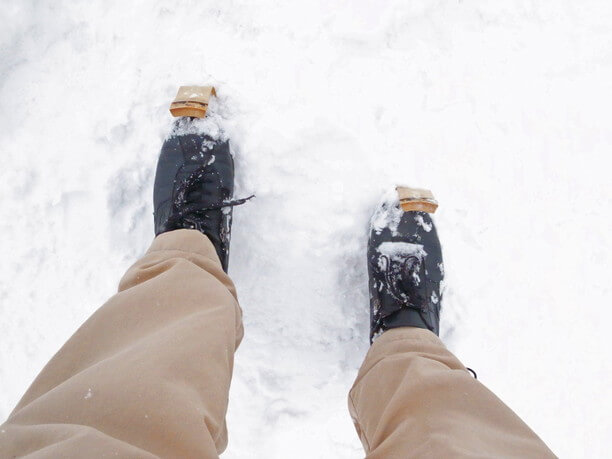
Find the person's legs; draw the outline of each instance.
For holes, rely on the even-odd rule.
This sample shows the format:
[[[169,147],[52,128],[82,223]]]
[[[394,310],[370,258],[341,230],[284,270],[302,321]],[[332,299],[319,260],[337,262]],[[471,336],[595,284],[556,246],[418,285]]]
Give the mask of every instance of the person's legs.
[[[555,456],[531,429],[505,404],[470,374],[456,357],[448,351],[435,334],[422,328],[404,327],[386,330],[373,344],[360,370],[356,381],[349,395],[349,409],[368,458],[390,458],[493,457],[542,458]]]
[[[0,429],[0,457],[155,457],[216,458],[225,448],[228,441],[225,420],[234,354],[243,336],[242,317],[232,282],[226,273],[228,267],[232,207],[246,200],[232,201],[234,178],[233,160],[228,143],[220,129],[212,129],[215,137],[199,131],[209,126],[188,118],[180,118],[162,148],[156,174],[154,190],[154,226],[156,237],[148,252],[128,270],[120,283],[119,292],[87,320],[46,366]]]
[[[349,409],[368,458],[401,459],[413,457],[500,457],[541,458],[555,456],[532,430],[506,405],[472,376],[455,356],[447,350],[438,337],[442,279],[444,275],[441,250],[434,223],[428,214],[421,212],[402,212],[396,198],[380,205],[372,220],[372,228],[368,248],[371,312],[371,338],[373,342],[349,395]]]
[[[234,353],[243,335],[241,314],[233,284],[222,268],[214,247],[205,235],[193,230],[179,230],[162,234],[155,239],[150,249],[122,278],[118,292],[77,331],[41,372],[0,430],[0,457],[12,457],[30,454],[36,457],[92,457],[117,455],[121,457],[216,457],[226,447],[227,437],[225,419]]]

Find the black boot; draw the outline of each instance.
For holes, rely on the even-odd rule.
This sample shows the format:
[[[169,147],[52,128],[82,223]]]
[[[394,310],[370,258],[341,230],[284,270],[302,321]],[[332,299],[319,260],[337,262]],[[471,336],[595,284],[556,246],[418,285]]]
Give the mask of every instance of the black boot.
[[[246,200],[231,201],[234,187],[234,166],[228,141],[216,140],[204,134],[176,134],[169,137],[162,146],[157,168],[154,187],[155,235],[178,229],[195,229],[205,234],[213,243],[224,270],[227,272],[229,252],[232,211],[232,206],[245,202]],[[183,118],[176,122],[183,126],[190,123],[189,118]]]
[[[440,244],[434,224],[428,213],[415,211],[407,212],[402,211],[397,200],[382,203],[372,218],[371,231],[368,247],[368,260],[370,303],[370,341],[387,329],[408,326],[429,329],[437,335],[439,331],[439,321],[441,298],[441,284],[443,280],[444,271]]]

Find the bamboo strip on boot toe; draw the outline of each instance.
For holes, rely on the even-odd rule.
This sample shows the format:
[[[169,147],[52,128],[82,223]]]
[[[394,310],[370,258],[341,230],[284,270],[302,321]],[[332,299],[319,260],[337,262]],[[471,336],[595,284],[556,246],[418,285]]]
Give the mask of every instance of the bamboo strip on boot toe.
[[[403,211],[423,211],[429,213],[434,213],[438,207],[438,203],[430,190],[401,186],[397,186],[396,190],[398,194],[400,204]]]
[[[209,102],[211,96],[216,96],[216,89],[212,86],[181,86],[178,91],[174,101],[170,104],[170,112],[175,117],[193,117],[202,118],[206,116]]]

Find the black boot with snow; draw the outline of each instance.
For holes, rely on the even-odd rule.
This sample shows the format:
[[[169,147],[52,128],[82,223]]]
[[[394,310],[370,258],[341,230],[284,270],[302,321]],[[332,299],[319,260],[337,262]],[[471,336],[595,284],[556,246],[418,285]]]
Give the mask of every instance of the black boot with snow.
[[[231,201],[234,187],[234,166],[228,141],[214,139],[208,135],[188,133],[190,118],[182,118],[177,121],[174,132],[163,144],[157,167],[154,189],[154,218],[156,235],[178,229],[195,229],[205,234],[212,242],[220,259],[223,269],[227,272],[228,264],[232,210],[232,206],[242,203],[246,200]]]
[[[434,224],[428,213],[416,211],[402,212],[398,200],[390,199],[380,205],[372,217],[370,237],[368,247],[368,260],[370,303],[370,342],[378,335],[388,329],[408,326],[429,329],[437,335],[439,331],[439,321],[441,297],[441,284],[443,280],[444,270],[440,244]]]

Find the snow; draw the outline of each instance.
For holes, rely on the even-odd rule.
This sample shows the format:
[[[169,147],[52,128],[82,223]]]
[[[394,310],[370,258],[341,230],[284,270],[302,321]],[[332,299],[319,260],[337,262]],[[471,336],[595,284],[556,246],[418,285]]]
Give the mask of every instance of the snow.
[[[390,229],[393,236],[398,235],[397,229],[403,213],[399,206],[399,200],[397,192],[394,187],[390,187],[384,192],[379,205],[374,210],[370,222],[370,228],[377,233],[388,227]]]
[[[403,242],[382,242],[376,249],[377,252],[393,261],[398,260],[402,260],[410,256],[415,256],[419,258],[424,257],[428,254],[425,251],[422,244],[409,243]]]
[[[223,130],[227,117],[231,116],[224,99],[219,100],[215,97],[211,97],[206,117],[189,121],[180,118],[178,124],[170,129],[169,135],[187,134],[204,132],[213,139],[227,140],[227,133]],[[213,146],[214,142],[208,141],[205,145],[209,148]]]
[[[418,225],[422,227],[426,232],[430,232],[432,230],[433,226],[430,222],[426,222],[421,214],[415,214],[414,218]]]
[[[442,331],[443,340],[562,457],[605,457],[610,449],[611,376],[610,297],[612,94],[612,3],[596,0],[541,2],[519,0],[363,1],[168,1],[23,2],[3,1],[0,10],[0,149],[0,316],[0,414],[6,417],[40,369],[73,331],[112,294],[122,273],[147,247],[153,235],[151,195],[157,152],[172,123],[168,108],[180,85],[214,84],[224,107],[223,122],[237,158],[237,198],[255,192],[258,198],[236,209],[230,265],[245,315],[246,338],[237,354],[228,419],[231,441],[224,458],[359,457],[362,453],[346,408],[346,395],[368,346],[368,303],[365,251],[369,219],[384,190],[398,183],[432,189],[440,205],[435,218],[444,251],[446,278]]]

